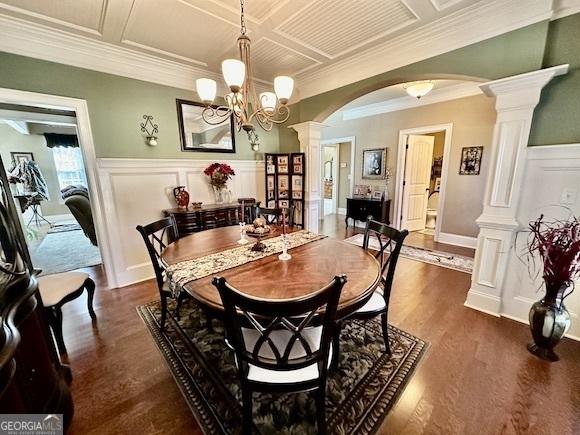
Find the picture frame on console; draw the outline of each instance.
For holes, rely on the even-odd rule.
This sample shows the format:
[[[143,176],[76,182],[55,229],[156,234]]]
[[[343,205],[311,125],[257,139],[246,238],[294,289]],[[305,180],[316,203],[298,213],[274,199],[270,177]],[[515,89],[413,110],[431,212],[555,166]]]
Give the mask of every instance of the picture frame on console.
[[[202,118],[202,113],[205,108],[204,104],[191,101],[176,99],[180,138],[182,151],[201,152],[235,153],[235,131],[233,115],[229,115],[228,119],[216,125],[209,124]],[[212,108],[218,108],[214,104]]]

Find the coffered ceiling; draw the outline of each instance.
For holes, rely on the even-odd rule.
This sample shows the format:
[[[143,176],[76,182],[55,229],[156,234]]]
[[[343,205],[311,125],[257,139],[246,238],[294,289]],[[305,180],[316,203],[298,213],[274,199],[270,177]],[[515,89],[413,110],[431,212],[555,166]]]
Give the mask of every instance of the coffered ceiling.
[[[158,82],[191,88],[196,77],[208,74],[218,76],[222,59],[236,55],[235,42],[239,32],[239,2],[235,0],[0,0],[0,31],[6,38],[0,37],[0,50],[9,51],[75,65],[147,79],[147,71],[130,71],[129,62],[156,73],[172,68]],[[472,39],[482,38],[553,16],[552,0],[249,0],[245,7],[248,33],[252,40],[252,54],[255,76],[265,83],[270,83],[276,74],[294,75],[303,96],[312,95],[327,88],[360,78],[350,73],[342,73],[328,82],[328,75],[335,67],[344,71],[358,55],[371,54],[378,47],[385,47],[402,38],[411,54],[425,29],[433,27],[443,32],[458,23],[486,18],[485,28],[478,27],[476,22],[471,23]],[[369,65],[362,65],[362,74],[374,74],[372,64],[384,71],[386,59],[377,56]],[[177,82],[177,76],[185,78],[186,70],[189,74],[188,84]],[[398,64],[414,57],[397,55]],[[494,23],[494,13],[504,15],[499,23]],[[448,41],[451,50],[459,41]],[[577,4],[578,0],[555,0]],[[60,44],[66,50],[52,48]],[[516,9],[519,14],[509,16]]]

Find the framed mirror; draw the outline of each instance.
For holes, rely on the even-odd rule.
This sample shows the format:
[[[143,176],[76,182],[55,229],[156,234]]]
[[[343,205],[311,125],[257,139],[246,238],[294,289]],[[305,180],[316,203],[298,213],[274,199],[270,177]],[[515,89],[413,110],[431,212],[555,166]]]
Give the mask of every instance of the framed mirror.
[[[177,99],[177,108],[180,133],[181,146],[183,151],[208,152],[235,153],[235,133],[233,115],[223,122],[217,125],[208,124],[202,117],[202,113],[205,106],[200,103]]]

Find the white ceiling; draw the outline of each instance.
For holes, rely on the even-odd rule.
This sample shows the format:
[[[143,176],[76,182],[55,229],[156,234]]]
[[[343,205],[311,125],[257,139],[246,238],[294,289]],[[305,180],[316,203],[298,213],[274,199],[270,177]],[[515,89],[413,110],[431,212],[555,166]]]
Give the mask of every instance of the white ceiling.
[[[554,16],[553,0],[246,0],[247,31],[253,42],[252,51],[255,75],[268,84],[276,74],[294,75],[304,97],[357,80],[400,64],[448,50]],[[185,87],[186,70],[189,74],[187,87],[192,89],[195,76],[219,74],[222,59],[235,55],[235,41],[239,33],[239,2],[233,0],[0,0],[0,32],[5,38],[0,43],[0,49],[109,72],[113,71],[152,81],[157,74],[159,82]],[[554,0],[569,10],[580,7],[580,0]],[[136,71],[127,59],[149,71]],[[426,39],[421,36],[428,30],[438,36]],[[373,49],[383,49],[380,55],[373,57]],[[341,71],[329,80],[329,71]],[[446,38],[447,32],[455,32],[453,38]],[[357,60],[364,54],[371,59]],[[352,69],[354,60],[360,68]],[[396,42],[396,51],[391,47]]]

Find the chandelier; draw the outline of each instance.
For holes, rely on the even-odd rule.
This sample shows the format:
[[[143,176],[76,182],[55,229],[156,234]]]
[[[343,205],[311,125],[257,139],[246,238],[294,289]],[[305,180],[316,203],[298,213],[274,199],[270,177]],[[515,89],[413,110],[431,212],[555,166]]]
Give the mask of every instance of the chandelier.
[[[196,80],[196,90],[205,106],[202,112],[202,116],[205,122],[212,125],[217,125],[223,123],[233,114],[238,132],[244,130],[248,135],[253,151],[258,151],[258,136],[255,130],[255,122],[265,131],[270,131],[274,124],[281,124],[289,118],[289,109],[287,105],[293,91],[294,81],[290,76],[279,76],[274,79],[274,92],[263,92],[258,95],[254,85],[250,52],[251,40],[246,34],[246,28],[244,16],[244,0],[240,0],[241,16],[240,14],[241,34],[237,40],[240,59],[227,59],[222,62],[222,71],[223,77],[231,92],[224,97],[226,105],[216,107],[212,105],[216,96],[217,84],[213,79],[201,78]]]
[[[403,84],[403,87],[409,95],[415,97],[419,99],[424,96],[431,91],[434,87],[434,83],[428,79],[423,81],[419,81],[411,82]]]

